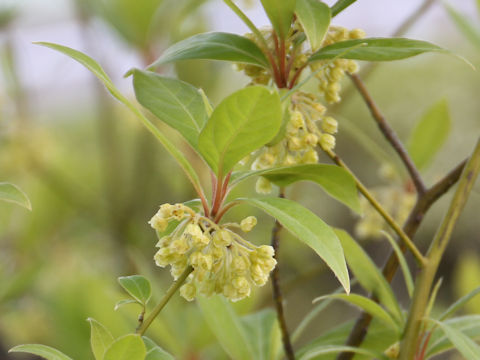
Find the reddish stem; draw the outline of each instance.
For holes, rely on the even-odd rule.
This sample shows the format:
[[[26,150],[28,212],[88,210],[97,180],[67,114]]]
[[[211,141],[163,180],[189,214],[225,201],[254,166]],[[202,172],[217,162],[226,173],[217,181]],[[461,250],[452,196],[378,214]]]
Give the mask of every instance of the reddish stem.
[[[233,207],[239,204],[239,202],[234,201],[229,203],[221,209],[220,210],[214,220],[215,223],[219,223],[223,216]]]
[[[425,357],[426,352],[428,344],[431,338],[433,332],[430,331],[425,338],[420,354],[415,358],[418,360],[423,360]]]
[[[303,70],[306,68],[307,64],[306,64],[302,66],[301,66],[296,72],[293,77],[288,86],[289,89],[292,89],[295,85],[295,84],[300,76]]]

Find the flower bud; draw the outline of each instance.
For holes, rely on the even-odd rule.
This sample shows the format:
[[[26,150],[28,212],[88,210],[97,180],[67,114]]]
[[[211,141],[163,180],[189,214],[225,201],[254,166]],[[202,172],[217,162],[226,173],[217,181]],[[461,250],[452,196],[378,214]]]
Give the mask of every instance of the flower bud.
[[[322,135],[319,142],[321,146],[324,150],[332,150],[335,146],[335,137],[329,134],[322,134]]]
[[[149,222],[148,222],[152,228],[160,232],[164,232],[166,229],[168,225],[168,221],[166,220],[157,213],[157,214],[153,216]]]
[[[187,283],[180,287],[180,295],[188,301],[193,301],[196,295],[196,288],[194,284],[190,283]]]
[[[241,229],[243,232],[247,232],[251,231],[256,224],[257,224],[257,220],[255,216],[249,216],[241,221],[240,225]]]
[[[338,122],[332,117],[328,116],[322,119],[322,130],[327,133],[330,134],[334,134],[337,132],[338,128]]]

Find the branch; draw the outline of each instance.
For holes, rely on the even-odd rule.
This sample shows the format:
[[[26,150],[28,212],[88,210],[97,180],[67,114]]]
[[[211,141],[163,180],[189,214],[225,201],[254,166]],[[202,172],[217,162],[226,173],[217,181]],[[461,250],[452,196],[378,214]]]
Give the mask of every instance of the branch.
[[[282,335],[282,340],[285,353],[288,360],[295,360],[295,357],[293,348],[288,330],[284,313],[283,304],[283,299],[279,283],[279,277],[278,254],[280,242],[279,233],[283,226],[276,220],[272,232],[271,244],[274,249],[274,257],[277,262],[277,264],[271,273],[271,277],[273,294],[273,298]],[[283,188],[281,188],[279,196],[281,199],[285,197]]]
[[[392,146],[404,164],[413,181],[418,194],[420,195],[426,193],[426,187],[417,168],[408,154],[405,148],[393,129],[389,125],[386,121],[385,118],[376,104],[362,81],[358,75],[354,74],[349,74],[349,76],[358,90],[368,107],[380,130]]]

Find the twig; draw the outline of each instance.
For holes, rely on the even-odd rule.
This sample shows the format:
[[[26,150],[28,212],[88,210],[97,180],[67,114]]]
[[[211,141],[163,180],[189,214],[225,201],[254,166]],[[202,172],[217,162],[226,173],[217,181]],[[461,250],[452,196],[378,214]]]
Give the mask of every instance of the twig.
[[[288,330],[284,313],[283,303],[283,299],[279,283],[279,276],[278,255],[280,239],[279,233],[283,226],[276,220],[272,232],[271,244],[274,249],[274,257],[277,261],[277,264],[271,273],[271,277],[273,294],[273,298],[275,305],[279,324],[282,335],[282,341],[286,357],[290,360],[295,360],[295,357],[293,348]],[[284,189],[280,189],[279,197],[284,199]]]
[[[466,160],[458,165],[443,178],[428,190],[423,196],[419,197],[415,206],[412,210],[406,222],[403,227],[404,232],[411,238],[413,238],[429,208],[457,182],[466,164]],[[363,341],[367,333],[372,318],[370,314],[362,312],[351,331],[346,343],[346,345],[358,347]],[[388,282],[391,282],[398,268],[399,264],[398,259],[393,250],[383,268],[382,274]],[[352,360],[353,354],[349,353],[340,353],[336,360]],[[406,251],[406,247],[401,242],[400,247],[402,251]],[[379,301],[372,294],[370,298],[375,301]]]
[[[412,179],[418,194],[421,195],[425,193],[426,187],[418,170],[395,132],[386,121],[383,115],[371,96],[366,87],[358,75],[354,74],[349,74],[351,79],[369,108],[372,116],[383,134],[400,157]]]

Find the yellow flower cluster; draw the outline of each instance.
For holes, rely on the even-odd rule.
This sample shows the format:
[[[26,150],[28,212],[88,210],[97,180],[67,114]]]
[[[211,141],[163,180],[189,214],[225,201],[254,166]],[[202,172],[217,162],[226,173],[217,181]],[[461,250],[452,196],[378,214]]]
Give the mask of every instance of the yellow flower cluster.
[[[286,125],[285,132],[285,137],[275,145],[263,147],[257,154],[253,154],[257,157],[252,164],[252,170],[260,170],[278,166],[289,166],[301,164],[318,163],[318,155],[315,147],[319,145],[326,150],[330,150],[334,148],[335,144],[335,139],[334,135],[337,131],[337,122],[334,118],[325,115],[326,109],[319,101],[314,94],[299,91],[292,95],[291,104],[289,108],[289,119]],[[262,193],[269,193],[271,190],[271,185],[268,180],[261,178],[257,182],[257,192]]]
[[[313,62],[309,65],[312,72],[316,72],[315,76],[319,82],[319,91],[324,95],[325,99],[328,103],[336,103],[340,101],[341,81],[347,72],[352,74],[358,71],[358,66],[357,61],[345,59],[336,59],[326,66],[325,68],[321,69],[329,60]],[[365,34],[363,30],[360,29],[348,30],[344,28],[335,26],[330,26],[326,36],[322,45],[324,47],[339,42],[348,40],[364,38]]]
[[[203,215],[196,213],[188,207],[182,204],[164,204],[149,222],[154,229],[160,232],[165,231],[170,221],[178,221],[176,228],[168,235],[162,237],[157,244],[159,249],[154,258],[157,265],[163,267],[170,265],[172,276],[176,279],[183,273],[188,266],[192,266],[193,270],[180,290],[180,294],[189,301],[193,300],[198,294],[209,296],[216,294],[221,294],[233,301],[237,301],[249,296],[253,286],[263,286],[267,281],[270,273],[276,265],[273,247],[264,245],[257,247],[244,239],[230,228],[238,228],[245,232],[251,231],[256,224],[256,218],[252,216],[243,219],[240,224],[230,223],[219,225]]]

